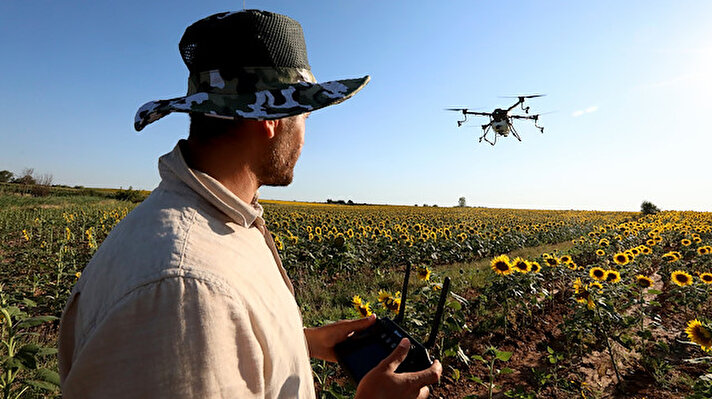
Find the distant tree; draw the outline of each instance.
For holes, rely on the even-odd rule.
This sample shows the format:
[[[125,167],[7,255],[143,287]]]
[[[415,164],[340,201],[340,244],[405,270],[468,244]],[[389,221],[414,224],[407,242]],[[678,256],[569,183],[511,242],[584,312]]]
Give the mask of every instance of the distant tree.
[[[50,188],[54,177],[50,174],[45,173],[45,174],[40,175],[35,179],[35,183],[31,190],[31,194],[34,196],[46,196],[50,194]]]
[[[0,183],[7,183],[13,180],[14,174],[11,172],[6,170],[2,170],[1,172],[0,170]]]
[[[347,205],[354,205],[354,202],[353,201],[349,199],[347,202]]]
[[[651,202],[647,201],[643,201],[641,205],[641,213],[644,215],[651,215],[660,212],[660,209],[655,205]]]
[[[16,183],[26,185],[32,185],[36,184],[36,181],[34,177],[33,178],[34,172],[34,168],[26,168],[20,173],[19,177],[14,179],[13,182]]]
[[[464,197],[460,197],[458,201],[458,206],[461,207],[466,207],[466,198]]]

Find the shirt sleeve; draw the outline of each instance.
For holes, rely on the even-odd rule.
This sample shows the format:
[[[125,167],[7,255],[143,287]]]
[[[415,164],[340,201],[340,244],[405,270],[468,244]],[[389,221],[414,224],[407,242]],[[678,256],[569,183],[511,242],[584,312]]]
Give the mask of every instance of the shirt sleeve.
[[[136,289],[119,301],[86,337],[77,341],[81,346],[76,348],[63,385],[63,394],[66,399],[79,398],[264,398],[264,356],[258,335],[252,329],[248,311],[240,300],[233,297],[214,284],[198,279],[181,276],[168,278]]]

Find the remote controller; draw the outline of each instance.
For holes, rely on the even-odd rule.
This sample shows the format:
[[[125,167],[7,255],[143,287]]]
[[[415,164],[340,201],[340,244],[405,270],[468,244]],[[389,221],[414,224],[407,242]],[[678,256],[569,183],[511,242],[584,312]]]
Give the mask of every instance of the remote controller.
[[[410,268],[410,264],[407,264],[402,293],[402,297],[398,315],[392,320],[387,318],[379,319],[370,327],[353,335],[335,346],[335,350],[339,363],[348,375],[357,383],[371,370],[392,353],[403,338],[408,338],[411,344],[408,355],[395,371],[399,373],[420,371],[429,368],[433,363],[427,349],[434,345],[442,316],[446,299],[449,292],[450,278],[444,280],[438,306],[428,341],[423,345],[404,330],[399,324],[403,322]]]

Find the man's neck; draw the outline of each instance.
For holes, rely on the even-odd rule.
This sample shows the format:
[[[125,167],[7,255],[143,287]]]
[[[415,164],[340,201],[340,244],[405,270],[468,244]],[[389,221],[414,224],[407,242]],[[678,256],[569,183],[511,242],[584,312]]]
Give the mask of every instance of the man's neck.
[[[183,157],[189,167],[207,174],[217,180],[231,192],[248,204],[252,202],[260,185],[250,165],[248,154],[241,154],[237,151],[232,151],[231,146],[213,145],[208,145],[190,140],[181,140],[179,144]]]

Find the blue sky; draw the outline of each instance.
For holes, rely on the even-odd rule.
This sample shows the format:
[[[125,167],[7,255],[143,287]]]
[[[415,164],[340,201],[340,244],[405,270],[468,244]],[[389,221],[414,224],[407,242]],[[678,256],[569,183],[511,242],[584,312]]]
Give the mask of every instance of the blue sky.
[[[371,75],[371,83],[350,101],[316,112],[308,119],[306,143],[291,187],[261,189],[261,198],[309,201],[340,199],[374,203],[455,205],[462,195],[469,205],[515,208],[637,210],[644,199],[666,209],[712,211],[709,159],[712,139],[708,116],[712,114],[712,23],[712,1],[610,1],[588,2],[556,1],[245,1],[247,7],[284,13],[303,25],[312,70],[319,81]],[[136,134],[132,126],[135,110],[147,101],[184,95],[188,75],[176,47],[185,27],[196,20],[216,12],[243,8],[243,1],[101,1],[11,0],[0,2],[0,145],[0,168],[18,172],[26,167],[54,175],[54,183],[95,187],[129,187],[151,189],[158,185],[157,158],[187,136],[188,117],[174,113]],[[457,128],[458,115],[442,109],[459,105],[486,111],[511,105],[505,95],[547,93],[529,102],[532,112],[556,112],[542,116],[543,135],[526,122],[516,125],[523,141],[500,139],[495,147],[477,143],[482,119]]]

